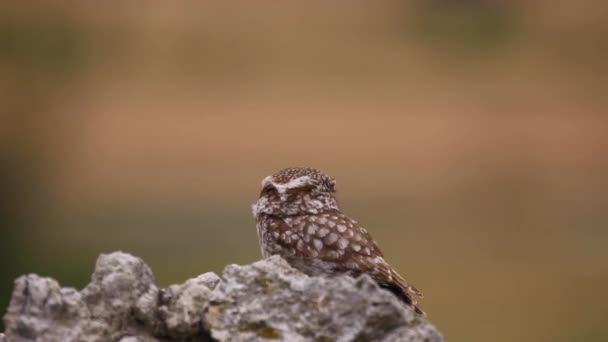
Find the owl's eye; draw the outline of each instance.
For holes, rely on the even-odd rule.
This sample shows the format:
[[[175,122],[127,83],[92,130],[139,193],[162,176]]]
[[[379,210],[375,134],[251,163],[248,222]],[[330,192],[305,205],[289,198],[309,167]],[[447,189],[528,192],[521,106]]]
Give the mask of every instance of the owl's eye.
[[[267,184],[262,190],[260,196],[265,196],[270,195],[277,192],[275,191],[277,191],[275,187],[270,184]]]

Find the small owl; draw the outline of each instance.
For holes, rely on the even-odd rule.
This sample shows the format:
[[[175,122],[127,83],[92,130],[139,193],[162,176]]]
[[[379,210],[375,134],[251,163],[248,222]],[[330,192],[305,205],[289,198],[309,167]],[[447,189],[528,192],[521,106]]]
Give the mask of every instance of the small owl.
[[[310,276],[330,276],[340,274],[348,274],[355,277],[364,273],[369,275],[382,287],[392,292],[407,304],[411,305],[417,314],[424,315],[422,309],[417,305],[416,297],[422,298],[421,292],[401,277],[385,260],[381,251],[366,229],[344,214],[338,206],[336,199],[335,180],[314,168],[287,168],[263,179],[260,197],[252,207],[254,216],[257,222],[257,232],[263,258],[278,254],[295,268]]]

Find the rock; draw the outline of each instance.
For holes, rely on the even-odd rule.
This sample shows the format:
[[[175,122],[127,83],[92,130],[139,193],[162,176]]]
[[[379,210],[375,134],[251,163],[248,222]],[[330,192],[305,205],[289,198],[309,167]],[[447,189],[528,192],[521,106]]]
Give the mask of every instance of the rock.
[[[155,294],[158,290],[154,284],[154,279],[151,270],[141,259],[122,252],[117,252],[106,255],[102,254],[97,260],[95,269],[91,281],[81,292],[91,319],[94,326],[89,327],[95,330],[95,334],[103,336],[105,340],[116,340],[127,334],[133,333],[138,327],[136,317],[132,314],[141,298]]]
[[[82,333],[86,326],[81,322],[90,322],[89,313],[80,293],[71,288],[60,288],[59,284],[53,279],[40,277],[33,274],[29,274],[16,279],[12,299],[4,319],[8,341],[19,340],[26,341],[50,334],[58,336],[65,340],[76,340]]]
[[[196,335],[204,324],[203,319],[203,314],[209,303],[209,299],[216,286],[221,280],[215,273],[206,273],[179,285],[171,285],[163,294],[162,304],[158,308],[158,314],[167,329],[167,334],[172,337],[186,337]]]
[[[434,329],[429,329],[430,324],[417,316],[390,293],[380,289],[372,279],[366,275],[355,279],[347,276],[333,278],[309,277],[290,267],[284,260],[276,255],[269,259],[246,266],[231,265],[225,269],[222,282],[218,286],[218,291],[213,292],[205,318],[213,338],[222,341],[234,340],[245,341],[271,339],[292,341],[442,341],[440,336]]]
[[[61,288],[55,280],[31,274],[19,277],[16,281],[11,301],[4,318],[6,336],[0,334],[0,342],[41,341],[109,341],[131,342],[162,341],[361,341],[409,341],[442,342],[441,334],[428,321],[415,315],[410,309],[390,293],[379,288],[371,278],[363,276],[356,279],[346,276],[331,278],[309,277],[292,268],[278,256],[243,266],[231,265],[226,267],[221,278],[213,273],[206,273],[180,284],[161,289],[155,286],[151,269],[140,259],[125,253],[117,252],[99,257],[90,283],[80,292],[71,288]]]

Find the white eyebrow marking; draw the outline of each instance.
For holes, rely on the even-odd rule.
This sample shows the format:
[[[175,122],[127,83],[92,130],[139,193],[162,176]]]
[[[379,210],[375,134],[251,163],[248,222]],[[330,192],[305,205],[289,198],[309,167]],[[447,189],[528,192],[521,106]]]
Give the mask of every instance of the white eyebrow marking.
[[[268,185],[268,184],[272,182],[272,177],[270,176],[268,176],[264,178],[261,183],[262,188],[263,188]]]
[[[269,182],[276,188],[279,193],[284,193],[289,189],[296,188],[301,186],[309,182],[312,179],[308,176],[304,176],[293,179],[288,182],[284,184],[278,184],[272,181],[272,178],[269,176],[264,179],[263,183],[264,185],[264,181],[270,177]]]

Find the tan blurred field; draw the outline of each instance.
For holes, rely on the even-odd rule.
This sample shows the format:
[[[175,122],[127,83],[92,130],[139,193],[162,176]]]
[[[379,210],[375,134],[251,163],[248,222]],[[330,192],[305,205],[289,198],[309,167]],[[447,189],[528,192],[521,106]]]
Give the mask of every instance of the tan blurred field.
[[[7,194],[0,202],[0,307],[5,307],[15,276],[29,271],[53,276],[66,285],[84,286],[98,253],[121,249],[142,257],[153,267],[159,285],[168,285],[209,270],[220,271],[227,263],[247,263],[260,258],[249,206],[256,200],[260,179],[281,168],[296,165],[316,166],[336,178],[342,207],[371,231],[390,261],[425,293],[424,308],[449,341],[603,341],[608,339],[608,295],[608,179],[607,59],[605,3],[469,1],[441,1],[301,3],[198,2],[104,5],[3,4],[0,8],[0,115],[0,186]]]

